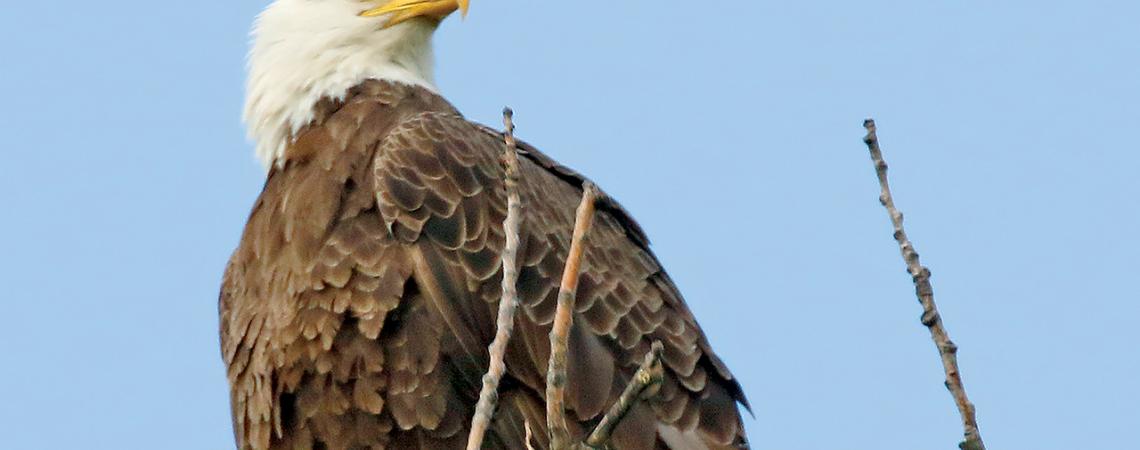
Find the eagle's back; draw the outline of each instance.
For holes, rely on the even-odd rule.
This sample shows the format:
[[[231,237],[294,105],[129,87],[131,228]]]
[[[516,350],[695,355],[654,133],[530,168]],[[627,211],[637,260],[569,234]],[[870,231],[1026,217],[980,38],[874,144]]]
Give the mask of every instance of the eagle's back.
[[[463,448],[487,360],[486,347],[494,336],[506,202],[499,159],[504,145],[498,134],[465,120],[442,98],[424,89],[372,80],[352,90],[343,100],[326,100],[318,106],[317,120],[298,134],[283,163],[272,170],[225,275],[220,301],[222,346],[231,386],[236,438],[240,449]],[[614,437],[616,449],[725,448],[745,442],[736,403],[743,400],[738,385],[716,356],[633,220],[614,202],[605,203],[587,241],[571,347],[567,401],[579,432],[589,429],[616,398],[653,340],[663,341],[667,378],[658,397],[629,414]],[[507,355],[508,373],[500,390],[502,400],[484,447],[522,449],[526,423],[534,429],[534,448],[545,448],[544,378],[558,281],[569,242],[583,178],[527,145],[520,145],[523,211],[519,290],[522,305]]]

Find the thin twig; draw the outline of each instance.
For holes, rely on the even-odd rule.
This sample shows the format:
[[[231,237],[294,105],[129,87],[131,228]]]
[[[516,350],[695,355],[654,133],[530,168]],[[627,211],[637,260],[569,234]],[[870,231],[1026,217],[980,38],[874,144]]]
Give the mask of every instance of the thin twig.
[[[535,450],[532,444],[533,439],[533,435],[532,428],[530,424],[529,420],[524,420],[525,440],[525,448],[528,450]]]
[[[502,295],[499,305],[497,321],[497,332],[489,348],[490,360],[488,372],[484,375],[482,387],[476,411],[474,415],[467,445],[467,450],[478,450],[481,446],[486,432],[493,417],[498,397],[497,388],[506,369],[504,359],[507,346],[513,331],[515,312],[518,304],[517,289],[518,270],[517,259],[520,237],[521,200],[518,187],[520,172],[515,140],[514,136],[513,113],[510,108],[504,108],[503,115],[505,130],[505,148],[503,157],[508,210],[503,224],[506,240],[501,259],[503,274],[501,289]]]
[[[867,133],[864,139],[873,161],[881,189],[880,201],[889,213],[894,230],[894,237],[898,244],[916,288],[916,294],[923,308],[922,323],[928,328],[939,351],[946,375],[945,385],[954,398],[960,413],[964,429],[964,441],[958,445],[962,450],[986,450],[978,428],[974,405],[969,400],[962,382],[956,356],[958,348],[950,339],[939,314],[934,300],[929,269],[921,265],[917,251],[909,240],[903,227],[903,215],[895,207],[887,176],[888,167],[883,158],[877,137],[874,119],[868,119],[864,123]]]
[[[594,184],[586,181],[582,200],[577,210],[571,245],[567,256],[557,300],[557,307],[552,330],[550,334],[551,352],[547,374],[546,399],[547,405],[547,421],[550,437],[550,448],[554,450],[563,450],[571,448],[564,403],[565,386],[567,379],[567,364],[568,336],[573,318],[574,304],[581,266],[585,237],[592,225],[598,191]]]
[[[660,341],[655,341],[639,368],[615,404],[608,410],[606,414],[584,442],[586,448],[596,450],[604,449],[611,437],[613,431],[620,422],[628,413],[635,403],[656,394],[657,389],[664,380],[664,371],[661,361],[663,346]]]

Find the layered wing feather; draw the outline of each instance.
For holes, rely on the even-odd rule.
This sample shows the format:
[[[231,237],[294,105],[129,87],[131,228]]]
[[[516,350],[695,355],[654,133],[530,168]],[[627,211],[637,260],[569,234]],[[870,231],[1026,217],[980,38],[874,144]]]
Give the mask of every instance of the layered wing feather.
[[[225,277],[221,299],[223,353],[233,388],[235,430],[240,448],[461,448],[487,361],[486,348],[494,334],[506,205],[501,164],[502,136],[464,120],[437,95],[418,89],[371,81],[354,90],[344,101],[324,104],[329,112],[298,137],[285,165],[271,174]],[[654,339],[665,343],[666,380],[658,397],[629,416],[615,434],[615,448],[642,449],[698,443],[706,448],[727,448],[745,442],[736,403],[744,400],[731,374],[712,352],[697,323],[651,252],[640,228],[615,202],[603,204],[587,242],[571,340],[568,402],[577,432],[588,429],[617,397]],[[548,335],[583,178],[523,143],[518,150],[521,156],[523,213],[519,290],[522,307],[507,355],[508,376],[502,387],[503,400],[486,444],[488,448],[521,448],[524,422],[545,437],[542,397],[549,348]]]

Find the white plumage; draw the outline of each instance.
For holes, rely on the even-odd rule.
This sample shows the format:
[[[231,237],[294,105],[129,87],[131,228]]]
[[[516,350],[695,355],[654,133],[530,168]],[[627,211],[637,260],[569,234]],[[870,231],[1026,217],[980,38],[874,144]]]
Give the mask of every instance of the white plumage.
[[[313,119],[313,108],[321,98],[340,98],[350,89],[368,78],[421,86],[434,91],[432,35],[438,25],[432,20],[411,20],[383,29],[387,19],[367,18],[358,15],[372,4],[355,0],[277,0],[259,16],[253,32],[253,45],[249,57],[249,74],[244,114],[250,137],[256,143],[256,154],[266,168],[279,162],[290,139]]]

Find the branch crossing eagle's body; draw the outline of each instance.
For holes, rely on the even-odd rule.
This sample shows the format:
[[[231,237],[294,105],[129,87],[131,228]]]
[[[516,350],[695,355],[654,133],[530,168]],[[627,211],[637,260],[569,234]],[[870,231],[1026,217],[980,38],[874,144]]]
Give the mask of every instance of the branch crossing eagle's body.
[[[329,84],[320,98],[303,106],[309,112],[300,126],[258,134],[260,147],[275,133],[285,136],[280,143],[270,142],[271,166],[268,178],[226,272],[220,296],[222,351],[230,383],[236,440],[239,449],[463,449],[488,359],[487,347],[494,336],[506,202],[501,157],[504,146],[501,134],[466,120],[427,85],[365,75],[344,89]],[[618,449],[736,449],[746,446],[737,404],[745,402],[738,384],[712,350],[672,282],[651,253],[641,229],[615,202],[602,203],[586,246],[570,344],[567,403],[573,433],[586,433],[618,396],[655,339],[664,343],[665,381],[656,397],[640,404],[620,423],[611,445]],[[520,144],[522,214],[519,292],[521,305],[506,356],[507,375],[500,387],[500,403],[483,448],[523,449],[526,424],[534,428],[533,448],[546,448],[544,391],[551,323],[583,178],[525,144]],[[260,62],[255,48],[249,118],[254,129],[281,107],[272,101],[279,79],[256,81]],[[431,25],[412,20],[381,32]],[[355,1],[351,0],[278,0],[285,3]],[[260,25],[268,27],[273,6]]]

